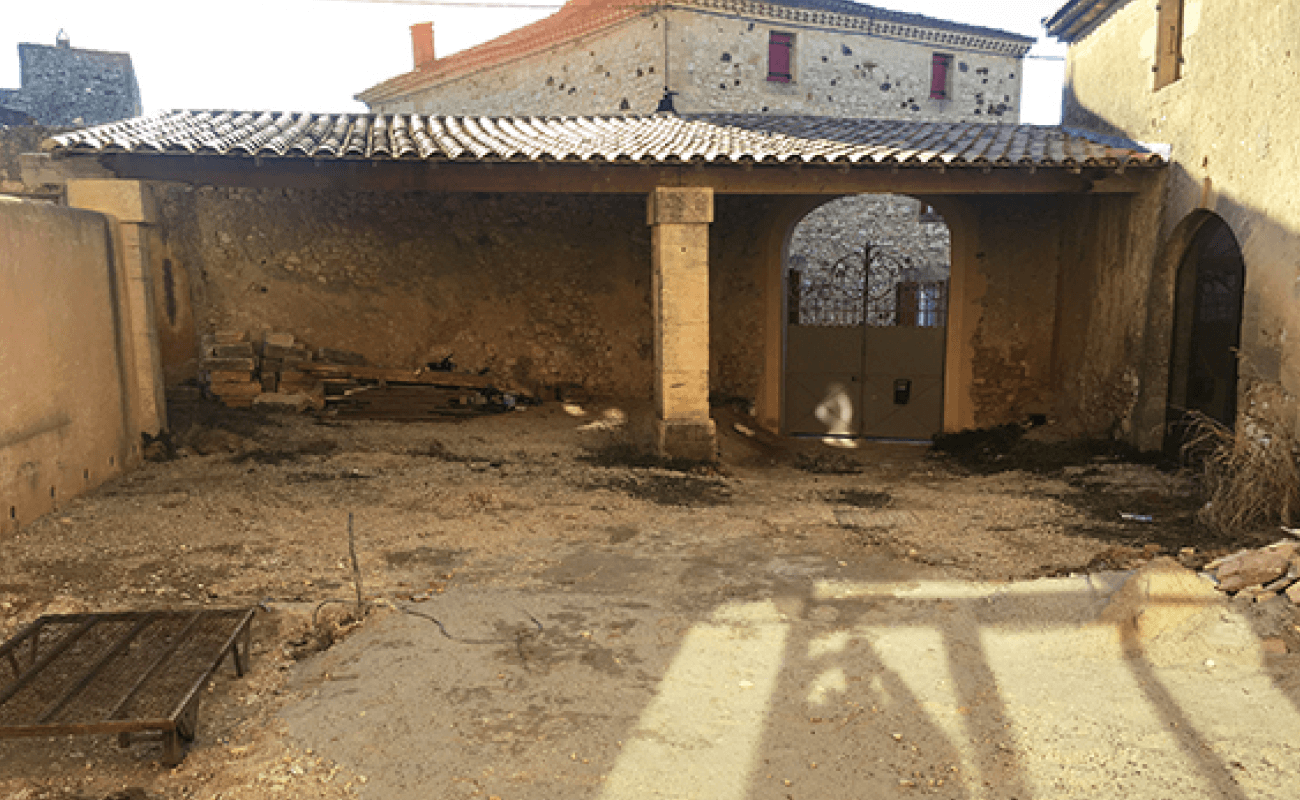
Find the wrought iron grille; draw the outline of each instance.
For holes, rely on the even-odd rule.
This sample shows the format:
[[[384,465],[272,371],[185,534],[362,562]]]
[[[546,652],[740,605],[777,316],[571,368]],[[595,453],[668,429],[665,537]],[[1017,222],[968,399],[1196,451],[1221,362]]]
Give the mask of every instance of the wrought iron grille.
[[[948,300],[948,282],[944,280],[908,280],[909,270],[903,259],[882,248],[870,247],[847,255],[830,264],[811,264],[802,259],[789,270],[787,277],[788,296],[787,305],[790,324],[827,327],[892,326],[935,327],[945,325]]]

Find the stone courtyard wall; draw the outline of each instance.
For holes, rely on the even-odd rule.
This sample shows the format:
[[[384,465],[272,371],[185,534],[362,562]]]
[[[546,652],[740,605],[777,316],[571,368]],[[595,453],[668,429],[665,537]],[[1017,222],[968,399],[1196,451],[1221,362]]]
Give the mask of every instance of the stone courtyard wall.
[[[138,460],[141,424],[134,410],[141,390],[132,377],[136,357],[125,328],[129,313],[125,298],[126,281],[109,219],[96,213],[0,197],[0,367],[0,537],[115,476]]]
[[[651,389],[653,346],[650,295],[650,233],[645,220],[645,198],[637,195],[518,195],[334,192],[311,190],[266,190],[169,185],[158,189],[162,251],[176,274],[174,303],[193,308],[194,337],[220,330],[240,330],[256,338],[266,331],[289,333],[314,347],[353,351],[377,365],[414,368],[450,356],[460,370],[485,370],[546,394],[548,388],[580,387],[595,395],[648,397]],[[751,201],[738,201],[714,228],[714,309],[721,321],[713,386],[724,395],[754,395],[762,340],[752,332],[759,323],[760,282],[743,251],[726,256],[731,243],[750,239],[745,227]],[[192,360],[164,364],[172,384],[196,374]]]

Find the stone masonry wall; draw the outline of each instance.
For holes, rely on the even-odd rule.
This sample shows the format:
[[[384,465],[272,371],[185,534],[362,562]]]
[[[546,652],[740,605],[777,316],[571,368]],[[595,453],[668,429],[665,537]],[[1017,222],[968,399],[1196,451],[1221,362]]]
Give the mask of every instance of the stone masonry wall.
[[[777,113],[896,119],[1018,122],[1021,72],[1018,58],[893,39],[840,29],[764,21],[758,22],[722,15],[682,12],[674,14],[671,25],[673,76],[685,83],[678,111]],[[785,83],[767,81],[767,55],[769,34],[774,31],[794,34],[792,81]],[[932,57],[936,52],[953,55],[947,99],[930,99]]]
[[[1067,367],[1054,361],[1053,340],[1057,330],[1062,213],[1059,202],[1043,197],[983,197],[977,208],[979,233],[975,258],[983,277],[982,312],[974,338],[973,383],[971,394],[980,426],[1021,421],[1031,414],[1050,414],[1057,399],[1053,366]]]
[[[98,125],[139,115],[142,111],[140,92],[129,54],[30,44],[19,44],[22,89],[5,91],[0,96],[0,105],[30,114],[39,124],[53,126]]]
[[[678,94],[674,105],[679,113],[781,113],[894,119],[1019,121],[1020,59],[1011,56],[887,38],[844,29],[766,20],[754,21],[732,15],[677,9],[668,12],[668,83]],[[404,98],[374,104],[373,110],[382,112],[505,115],[646,114],[656,110],[665,84],[663,13],[642,17],[584,39],[495,67],[452,79]],[[767,46],[771,31],[794,33],[793,81],[782,83],[767,81]],[[952,54],[948,99],[930,99],[931,58],[935,52]]]
[[[487,370],[545,394],[548,387],[581,387],[596,395],[649,397],[652,372],[652,322],[650,310],[650,240],[642,196],[390,194],[168,186],[159,188],[160,232],[173,269],[184,270],[198,336],[223,329],[247,332],[256,339],[265,331],[289,333],[313,346],[357,352],[382,366],[416,367],[451,356],[459,369]],[[752,393],[757,383],[759,344],[742,333],[758,323],[758,280],[739,257],[721,258],[713,281],[732,302],[714,298],[726,330],[742,332],[714,356],[722,371],[714,382],[724,394]],[[725,223],[714,235],[731,242],[738,238]]]
[[[764,238],[760,229],[771,214],[783,201],[778,198],[717,195],[715,199],[715,220],[710,229],[710,371],[711,388],[717,401],[740,398],[751,401],[755,398],[761,381],[765,342],[763,317],[766,256]]]
[[[13,127],[0,127],[0,193],[22,193],[35,187],[28,187],[24,182],[19,158],[20,154],[39,152],[41,143],[45,138],[60,133],[61,129],[51,129],[43,127],[22,125]]]
[[[554,48],[553,50],[459,77],[401,99],[372,105],[373,112],[544,116],[625,113],[641,114],[653,112],[663,94],[664,70],[662,22],[647,16],[593,36]]]

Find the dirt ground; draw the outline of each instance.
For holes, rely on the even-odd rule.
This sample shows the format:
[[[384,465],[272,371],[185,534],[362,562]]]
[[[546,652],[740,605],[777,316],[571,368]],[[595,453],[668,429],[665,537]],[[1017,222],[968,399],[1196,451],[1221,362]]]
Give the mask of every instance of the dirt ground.
[[[819,579],[978,582],[982,585],[1128,569],[1164,553],[1195,569],[1213,556],[1274,540],[1276,531],[1218,537],[1194,522],[1201,501],[1190,475],[1126,459],[1115,449],[1033,442],[946,458],[914,444],[867,444],[848,449],[813,440],[783,441],[755,432],[741,414],[719,411],[722,462],[710,467],[662,463],[642,455],[645,410],[609,403],[544,405],[499,415],[435,423],[348,422],[225,410],[198,401],[172,404],[173,438],[152,462],[39,520],[5,542],[0,569],[0,636],[46,612],[261,604],[254,626],[253,671],[241,679],[223,667],[204,699],[198,737],[180,768],[161,768],[156,743],[119,749],[112,737],[0,741],[0,797],[28,800],[131,798],[393,797],[344,750],[311,740],[312,715],[347,642],[368,640],[368,658],[403,626],[422,628],[426,636],[492,640],[523,673],[559,648],[611,674],[623,674],[614,650],[589,647],[593,630],[687,626],[732,603],[764,603]],[[495,790],[490,779],[458,774],[456,791],[423,796],[587,797],[599,781],[574,773],[553,794],[539,776]],[[493,607],[495,622],[422,619],[393,609],[431,609],[453,594]],[[357,624],[348,616],[355,597],[347,550],[350,517],[370,618]],[[1299,628],[1273,620],[1293,652],[1300,652]],[[550,599],[567,592],[581,593],[581,616]],[[928,772],[890,785],[938,790]],[[1011,773],[990,764],[985,779],[1016,789]],[[600,597],[621,596],[628,613],[609,617]],[[798,797],[778,777],[767,797]],[[648,687],[670,667],[645,667]],[[598,756],[571,753],[574,769]],[[353,637],[322,654],[333,638]]]

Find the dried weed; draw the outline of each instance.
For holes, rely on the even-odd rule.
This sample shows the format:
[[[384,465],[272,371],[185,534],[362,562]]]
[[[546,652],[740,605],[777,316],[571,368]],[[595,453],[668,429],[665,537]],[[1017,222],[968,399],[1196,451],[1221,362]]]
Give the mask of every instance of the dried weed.
[[[1208,501],[1200,513],[1201,522],[1221,532],[1239,531],[1263,525],[1278,524],[1293,525],[1300,510],[1300,444],[1295,425],[1296,400],[1278,384],[1261,382],[1252,385],[1246,394],[1247,408],[1240,415],[1234,430],[1202,414],[1191,412],[1187,439],[1182,449],[1184,456],[1203,470]]]

